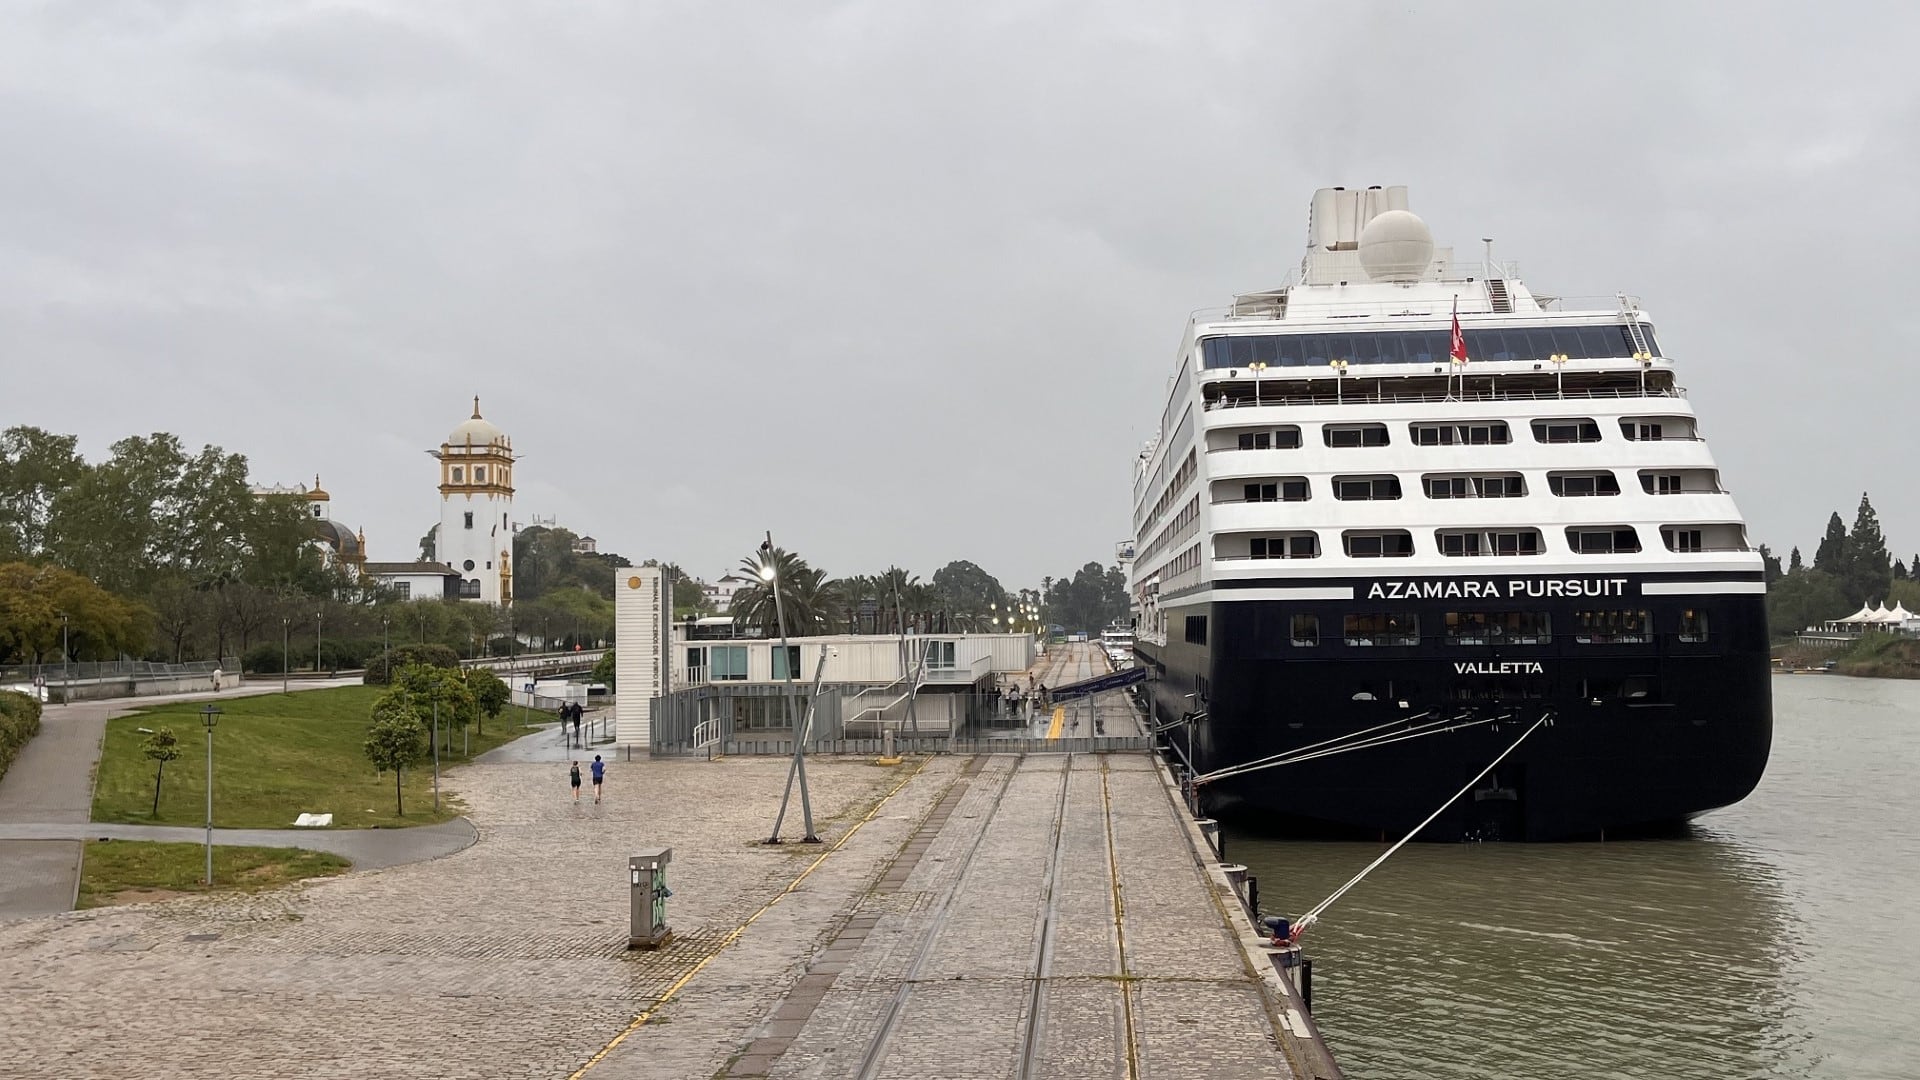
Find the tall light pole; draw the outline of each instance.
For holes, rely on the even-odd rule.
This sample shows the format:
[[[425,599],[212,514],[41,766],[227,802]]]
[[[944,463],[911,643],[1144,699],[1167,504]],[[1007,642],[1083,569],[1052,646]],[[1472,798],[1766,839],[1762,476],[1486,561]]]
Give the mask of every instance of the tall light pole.
[[[800,785],[805,833],[802,842],[819,843],[811,818],[810,795],[806,778],[803,733],[794,720],[792,707],[795,678],[793,659],[788,642],[780,579],[775,550],[769,530],[760,548],[761,560],[760,576],[771,586],[775,602],[781,653],[787,688],[783,710],[794,739],[794,756],[788,779],[789,788],[797,776]],[[770,843],[779,843],[777,818],[775,835],[769,838]]]
[[[323,620],[324,611],[316,612],[316,648],[315,671],[317,676],[321,669],[321,652],[322,648],[321,637],[321,628]]]
[[[291,616],[283,616],[283,694],[289,693],[290,647],[290,632]]]
[[[383,633],[383,655],[390,652],[389,629],[389,615],[382,614],[381,620]]]
[[[62,705],[70,705],[70,670],[69,617],[67,613],[61,611],[63,650]]]
[[[206,802],[205,885],[213,885],[213,735],[218,715],[223,711],[210,703],[202,709],[206,746]]]

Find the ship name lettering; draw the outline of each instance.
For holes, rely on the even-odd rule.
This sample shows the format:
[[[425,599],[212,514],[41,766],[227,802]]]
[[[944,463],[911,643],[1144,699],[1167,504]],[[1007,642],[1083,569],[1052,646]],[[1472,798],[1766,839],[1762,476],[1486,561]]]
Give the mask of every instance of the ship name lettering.
[[[1527,675],[1544,673],[1543,663],[1536,661],[1505,661],[1503,662],[1455,662],[1454,666],[1457,674],[1490,675]]]
[[[1456,579],[1433,579],[1409,581],[1374,581],[1366,593],[1366,599],[1408,600],[1429,599],[1491,599],[1598,598],[1627,596],[1628,578],[1572,578],[1488,580]]]

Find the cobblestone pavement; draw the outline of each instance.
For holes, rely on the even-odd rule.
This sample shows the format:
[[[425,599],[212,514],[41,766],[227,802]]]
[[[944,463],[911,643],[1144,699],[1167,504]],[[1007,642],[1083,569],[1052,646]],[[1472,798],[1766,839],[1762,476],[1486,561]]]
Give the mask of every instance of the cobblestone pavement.
[[[1287,1076],[1261,989],[1240,961],[1152,761],[1144,754],[916,759],[888,768],[858,758],[809,761],[820,845],[764,845],[788,762],[770,758],[613,763],[604,804],[572,803],[561,763],[473,765],[448,774],[480,830],[480,843],[444,859],[304,883],[284,890],[0,922],[0,1074],[9,1077],[566,1077],[589,1080],[733,1076],[819,1077],[859,1075],[932,1079],[1013,1075],[1023,1059],[1041,1076]],[[657,952],[627,952],[625,855],[656,843],[672,846],[671,944]]]
[[[672,1036],[666,1045],[628,1039],[655,1052],[616,1068],[610,1056],[595,1075],[712,1076],[895,849],[922,809],[960,767],[952,759],[883,768],[855,758],[809,762],[819,831],[831,846],[906,776],[913,777],[865,825],[790,892],[786,888],[822,851],[809,845],[763,846],[786,773],[784,759],[619,763],[610,769],[606,803],[571,802],[562,769],[551,765],[470,766],[448,775],[481,831],[481,843],[445,859],[321,880],[257,896],[199,898],[0,922],[0,1075],[31,1077],[565,1077],[585,1063],[700,963],[708,965],[642,1034]],[[658,953],[627,953],[626,854],[657,843],[672,846],[670,922],[678,937]],[[767,911],[714,956],[720,944],[763,907]]]

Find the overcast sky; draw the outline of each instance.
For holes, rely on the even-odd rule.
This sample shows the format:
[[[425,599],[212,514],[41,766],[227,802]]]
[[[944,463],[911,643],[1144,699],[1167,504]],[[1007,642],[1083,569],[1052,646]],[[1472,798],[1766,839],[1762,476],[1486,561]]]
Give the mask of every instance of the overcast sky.
[[[670,559],[711,580],[756,544],[763,529],[835,575],[972,558],[1014,588],[1110,555],[1128,526],[1129,461],[1153,425],[1187,312],[1280,282],[1300,259],[1309,197],[1318,186],[1403,183],[1440,241],[1477,260],[1483,234],[1543,293],[1642,296],[1757,540],[1810,552],[1827,515],[1871,491],[1895,552],[1920,550],[1913,444],[1920,373],[1920,191],[1914,8],[1651,4],[1173,5],[998,3],[141,3],[0,5],[0,420],[79,434],[90,458],[124,435],[163,430],[246,454],[263,482],[325,481],[338,519],[366,530],[375,560],[409,559],[439,511],[432,448],[481,401],[523,454],[515,516],[550,515],[629,557]]]

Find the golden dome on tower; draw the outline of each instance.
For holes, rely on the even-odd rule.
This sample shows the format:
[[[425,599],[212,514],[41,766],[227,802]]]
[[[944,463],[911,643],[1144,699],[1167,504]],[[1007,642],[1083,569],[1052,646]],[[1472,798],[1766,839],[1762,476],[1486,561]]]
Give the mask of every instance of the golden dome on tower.
[[[320,475],[316,473],[313,487],[304,495],[304,499],[309,502],[325,502],[330,501],[330,495],[320,487]]]

